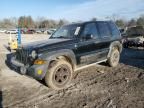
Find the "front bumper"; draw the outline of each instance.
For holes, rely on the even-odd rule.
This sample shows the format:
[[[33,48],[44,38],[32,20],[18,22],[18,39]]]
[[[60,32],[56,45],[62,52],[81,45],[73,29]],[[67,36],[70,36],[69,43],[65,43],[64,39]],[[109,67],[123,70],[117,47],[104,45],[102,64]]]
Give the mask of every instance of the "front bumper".
[[[34,79],[42,80],[44,77],[47,71],[47,66],[49,66],[45,64],[43,65],[37,65],[27,66],[22,63],[21,63],[18,61],[13,57],[12,57],[10,61],[11,68],[12,67],[16,69],[22,74],[26,74],[30,76],[36,78]]]

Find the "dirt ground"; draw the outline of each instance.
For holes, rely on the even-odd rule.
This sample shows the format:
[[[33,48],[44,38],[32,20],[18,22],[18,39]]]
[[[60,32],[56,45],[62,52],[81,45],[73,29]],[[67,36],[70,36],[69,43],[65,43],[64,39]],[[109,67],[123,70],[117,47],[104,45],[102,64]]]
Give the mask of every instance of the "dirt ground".
[[[20,108],[77,108],[144,108],[144,49],[124,49],[121,56],[120,64],[115,68],[108,67],[104,64],[95,65],[85,69],[75,72],[72,82],[65,90],[56,91],[46,87],[43,81],[38,81],[30,77],[21,75],[14,71],[9,69],[5,64],[6,54],[10,54],[9,53],[6,48],[8,40],[9,35],[0,34],[0,63],[1,61],[0,68],[0,108]],[[25,42],[47,39],[49,37],[46,35],[39,35],[24,35],[22,40]]]

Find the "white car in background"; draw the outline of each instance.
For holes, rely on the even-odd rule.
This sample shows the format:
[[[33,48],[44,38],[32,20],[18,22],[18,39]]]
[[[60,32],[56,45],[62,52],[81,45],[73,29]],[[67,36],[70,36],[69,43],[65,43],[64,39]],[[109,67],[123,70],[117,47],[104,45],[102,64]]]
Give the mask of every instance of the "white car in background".
[[[36,30],[37,35],[38,34],[42,34],[43,32],[40,30]]]
[[[50,35],[51,35],[57,30],[55,29],[49,29],[47,30],[43,33]]]
[[[18,30],[16,29],[10,29],[12,30],[7,30],[6,33],[9,34],[17,34],[18,32]]]
[[[0,28],[0,33],[5,33],[6,31],[7,30],[1,29]]]

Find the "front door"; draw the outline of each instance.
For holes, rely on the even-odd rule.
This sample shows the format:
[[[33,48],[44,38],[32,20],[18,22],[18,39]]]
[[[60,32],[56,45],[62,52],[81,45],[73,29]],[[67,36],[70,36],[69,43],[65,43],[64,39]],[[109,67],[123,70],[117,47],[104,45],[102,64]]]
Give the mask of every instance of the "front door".
[[[103,52],[101,48],[102,46],[101,47],[102,43],[101,45],[101,39],[98,34],[97,27],[96,29],[96,24],[94,23],[88,23],[86,24],[85,24],[84,28],[80,36],[81,40],[80,41],[77,45],[77,51],[78,51],[80,52],[76,54],[78,65],[80,65],[80,66],[89,64],[94,63],[98,61],[102,58],[103,58]]]

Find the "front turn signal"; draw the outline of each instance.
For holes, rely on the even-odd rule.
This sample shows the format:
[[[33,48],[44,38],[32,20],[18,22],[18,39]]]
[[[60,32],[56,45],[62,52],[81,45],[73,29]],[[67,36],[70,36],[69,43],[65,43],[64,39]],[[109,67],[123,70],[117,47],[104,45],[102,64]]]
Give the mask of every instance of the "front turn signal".
[[[34,64],[37,65],[41,65],[46,63],[46,61],[44,60],[38,59],[34,61]]]

